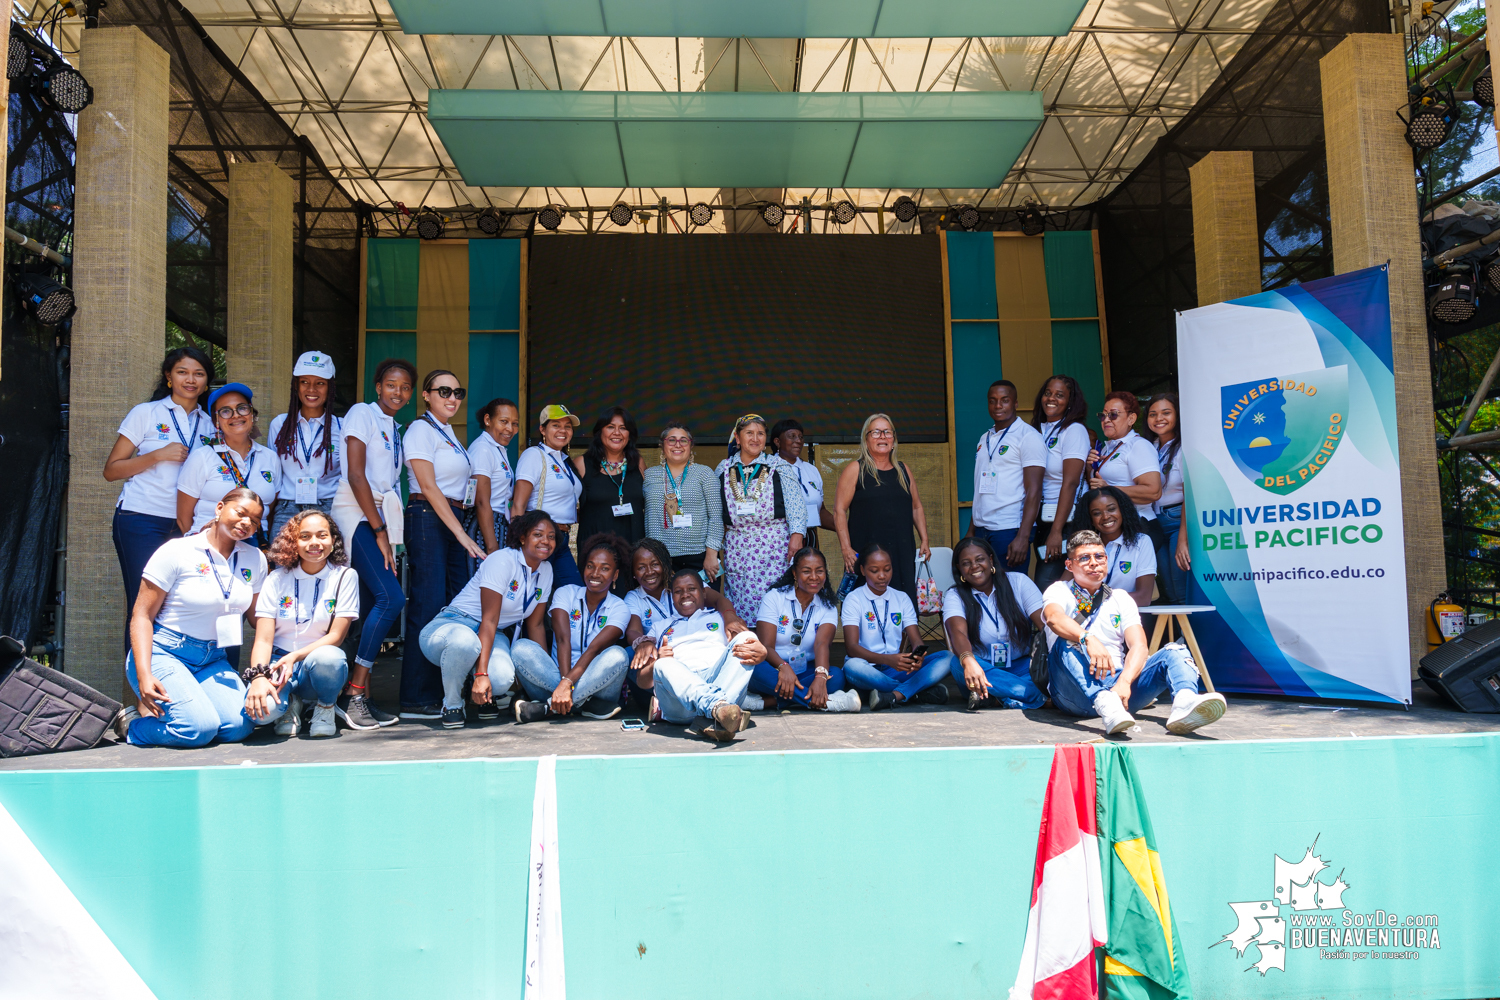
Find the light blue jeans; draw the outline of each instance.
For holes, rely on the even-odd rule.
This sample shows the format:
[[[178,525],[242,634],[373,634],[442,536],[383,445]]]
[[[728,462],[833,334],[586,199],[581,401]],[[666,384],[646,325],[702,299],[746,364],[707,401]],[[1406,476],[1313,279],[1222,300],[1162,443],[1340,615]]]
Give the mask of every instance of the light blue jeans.
[[[1103,679],[1093,677],[1087,656],[1070,643],[1056,640],[1048,656],[1051,695],[1055,705],[1069,714],[1086,718],[1098,715],[1092,704],[1096,696],[1114,685],[1120,675],[1118,670]],[[1180,691],[1200,692],[1200,675],[1188,652],[1180,645],[1173,643],[1162,648],[1147,660],[1140,674],[1133,683],[1127,709],[1132,713],[1139,711],[1165,691],[1175,694]]]
[[[443,690],[443,705],[445,709],[461,708],[463,704],[462,692],[464,681],[477,664],[481,651],[481,645],[478,635],[481,621],[448,605],[421,630],[419,640],[422,653],[441,670]],[[516,670],[509,639],[497,627],[488,663],[489,678],[493,697],[500,697],[510,690],[515,678]]]
[[[1002,707],[1016,709],[1034,709],[1042,707],[1046,699],[1032,682],[1030,675],[1030,656],[1013,657],[1009,664],[996,664],[987,658],[974,654],[990,685],[990,694],[1000,699]],[[962,661],[950,652],[941,652],[928,657],[941,657],[950,673],[960,688],[967,690]]]
[[[197,639],[158,625],[154,631],[150,668],[152,674],[165,690],[170,701],[159,704],[163,715],[154,718],[143,715],[130,723],[127,742],[139,746],[203,747],[217,738],[226,743],[245,740],[255,725],[245,711],[246,687],[215,641]],[[126,674],[131,687],[139,696],[139,685],[133,651],[127,655]]]
[[[312,651],[295,665],[290,681],[281,690],[276,707],[267,722],[277,720],[286,710],[292,694],[304,703],[327,707],[334,705],[346,682],[348,671],[347,658],[343,650],[335,646],[323,646]],[[273,648],[274,660],[284,656],[287,651]]]
[[[703,670],[695,670],[676,657],[659,658],[654,662],[655,693],[664,721],[686,725],[698,716],[709,718],[715,706],[722,702],[741,704],[752,678],[752,665],[743,664],[727,647],[718,660]]]
[[[558,664],[542,646],[527,638],[520,638],[513,645],[510,652],[523,687],[529,699],[549,702],[562,677]],[[621,646],[609,646],[593,658],[574,687],[573,696],[575,708],[581,707],[591,697],[602,692],[608,697],[617,698],[631,658],[631,651]]]
[[[900,693],[907,702],[912,701],[918,693],[940,683],[949,672],[949,667],[942,652],[930,654],[924,658],[922,665],[915,671],[905,672],[892,667],[881,666],[860,658],[845,657],[843,668],[847,687],[869,691],[874,690]]]

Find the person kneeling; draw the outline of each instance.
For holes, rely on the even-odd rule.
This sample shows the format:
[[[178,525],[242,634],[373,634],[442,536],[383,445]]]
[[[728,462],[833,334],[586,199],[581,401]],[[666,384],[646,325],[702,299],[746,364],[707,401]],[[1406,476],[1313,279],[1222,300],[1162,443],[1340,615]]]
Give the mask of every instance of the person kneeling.
[[[828,583],[826,562],[819,549],[803,546],[795,555],[790,566],[765,594],[757,617],[756,634],[768,651],[766,660],[754,668],[745,708],[770,707],[783,698],[808,708],[838,712],[859,712],[862,706],[857,693],[843,689],[843,668],[830,668],[831,644],[837,618],[834,595]]]
[[[949,700],[941,681],[948,673],[948,661],[940,654],[925,656],[918,631],[916,610],[910,598],[902,591],[890,589],[894,568],[889,551],[877,544],[871,544],[857,558],[855,568],[867,582],[844,598],[841,614],[846,650],[843,668],[846,683],[853,689],[870,691],[869,704],[872,712],[907,704],[919,696],[928,704],[943,705]]]
[[[1166,729],[1184,735],[1221,718],[1226,710],[1225,698],[1218,693],[1199,694],[1200,672],[1185,649],[1174,643],[1147,658],[1147,642],[1135,601],[1124,590],[1113,590],[1105,584],[1109,562],[1101,537],[1093,531],[1082,530],[1068,538],[1066,566],[1073,579],[1052,584],[1043,595],[1043,616],[1048,630],[1050,687],[1053,702],[1060,710],[1079,717],[1100,716],[1107,733],[1119,733],[1136,724],[1131,714],[1151,703],[1165,689],[1174,697]]]
[[[346,656],[341,646],[351,622],[359,617],[359,583],[357,573],[349,567],[343,537],[330,518],[315,508],[293,514],[271,544],[270,559],[279,567],[270,573],[259,595],[256,611],[256,632],[249,669],[243,674],[248,685],[244,711],[258,726],[273,722],[275,735],[291,737],[298,733],[304,700],[315,702],[308,734],[313,737],[334,736],[336,731],[335,706],[349,673]]]
[[[533,639],[519,639],[512,652],[527,699],[518,699],[512,704],[517,724],[538,721],[550,714],[566,717],[576,710],[585,717],[603,720],[618,714],[621,684],[630,661],[630,651],[618,644],[630,616],[625,603],[611,592],[622,568],[627,565],[629,551],[624,539],[612,533],[596,533],[580,545],[577,560],[585,585],[566,585],[556,589],[550,608],[554,640],[551,655]]]
[[[766,658],[767,650],[754,634],[744,630],[731,638],[723,613],[705,605],[704,589],[697,570],[683,568],[672,575],[670,589],[675,617],[663,631],[653,664],[655,696],[663,721],[687,725],[700,716],[711,722],[701,732],[707,738],[726,743],[744,728],[749,715],[740,709],[755,666]]]

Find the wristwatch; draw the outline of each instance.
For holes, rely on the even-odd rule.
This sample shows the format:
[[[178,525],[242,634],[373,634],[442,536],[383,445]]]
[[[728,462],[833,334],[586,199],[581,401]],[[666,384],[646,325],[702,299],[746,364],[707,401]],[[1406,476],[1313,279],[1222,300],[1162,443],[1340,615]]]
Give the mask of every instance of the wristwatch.
[[[828,668],[821,666],[816,666],[814,672],[817,676],[829,677],[829,672]]]
[[[372,527],[372,532],[376,534],[382,533],[387,531],[388,526],[386,524],[382,524],[377,527]]]

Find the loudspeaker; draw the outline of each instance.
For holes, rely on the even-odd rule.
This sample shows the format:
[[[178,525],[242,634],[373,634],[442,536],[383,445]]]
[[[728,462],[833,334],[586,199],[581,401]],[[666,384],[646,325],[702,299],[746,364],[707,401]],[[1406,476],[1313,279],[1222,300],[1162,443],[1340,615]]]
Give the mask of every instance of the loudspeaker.
[[[28,658],[20,642],[10,636],[0,636],[0,756],[9,757],[89,748],[97,744],[120,710],[120,704],[79,681]]]
[[[1464,711],[1474,713],[1500,713],[1500,621],[1492,621],[1471,629],[1445,643],[1422,658],[1419,664],[1419,676],[1429,686]]]

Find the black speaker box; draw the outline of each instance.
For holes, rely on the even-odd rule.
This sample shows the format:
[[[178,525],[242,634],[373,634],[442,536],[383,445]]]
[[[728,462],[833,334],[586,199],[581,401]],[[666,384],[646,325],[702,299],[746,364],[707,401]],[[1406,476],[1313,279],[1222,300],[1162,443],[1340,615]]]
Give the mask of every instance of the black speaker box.
[[[1419,664],[1419,676],[1429,686],[1464,711],[1474,713],[1500,713],[1500,621],[1493,621],[1473,628],[1445,643],[1422,658]]]
[[[90,748],[97,744],[120,710],[120,704],[78,680],[28,659],[20,642],[10,636],[0,636],[0,756],[10,757]]]

